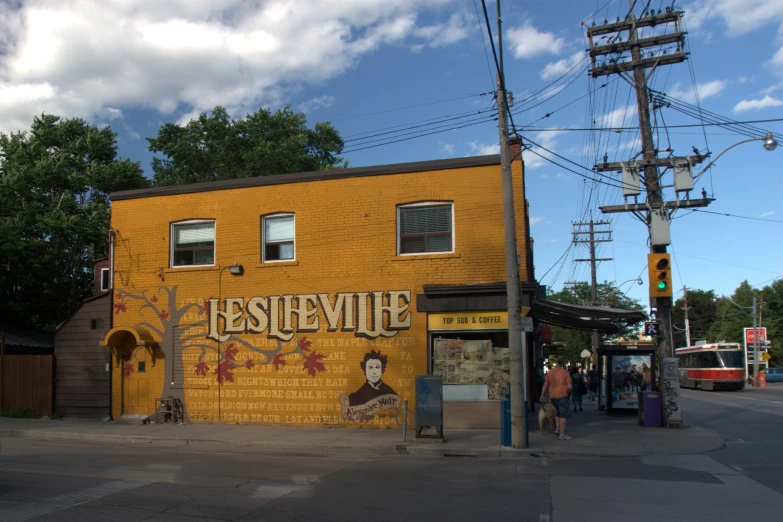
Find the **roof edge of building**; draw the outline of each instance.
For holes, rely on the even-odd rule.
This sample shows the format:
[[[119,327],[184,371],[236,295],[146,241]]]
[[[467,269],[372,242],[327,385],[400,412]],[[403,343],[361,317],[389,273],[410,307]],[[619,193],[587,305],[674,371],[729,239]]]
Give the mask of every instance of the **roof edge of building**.
[[[462,158],[456,158],[350,168],[274,175],[197,183],[184,185],[177,185],[120,191],[111,193],[109,198],[113,201],[151,197],[235,189],[240,188],[349,178],[412,173],[417,172],[487,166],[500,164],[500,155],[488,155]]]

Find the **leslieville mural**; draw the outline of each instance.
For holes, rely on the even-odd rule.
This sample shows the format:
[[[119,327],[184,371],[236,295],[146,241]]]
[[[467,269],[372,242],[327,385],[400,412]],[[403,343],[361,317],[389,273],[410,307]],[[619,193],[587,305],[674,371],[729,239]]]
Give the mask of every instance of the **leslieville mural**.
[[[146,328],[158,342],[157,370],[149,372],[150,397],[173,397],[183,402],[187,421],[209,421],[307,425],[331,425],[369,423],[376,426],[393,425],[403,400],[412,392],[414,365],[422,365],[415,371],[426,371],[426,350],[415,350],[416,338],[398,334],[411,328],[410,291],[375,291],[218,298],[178,298],[178,286],[161,286],[156,289],[137,292],[126,289],[116,292],[114,304],[115,326],[132,326]],[[123,361],[123,375],[126,380],[139,366]]]

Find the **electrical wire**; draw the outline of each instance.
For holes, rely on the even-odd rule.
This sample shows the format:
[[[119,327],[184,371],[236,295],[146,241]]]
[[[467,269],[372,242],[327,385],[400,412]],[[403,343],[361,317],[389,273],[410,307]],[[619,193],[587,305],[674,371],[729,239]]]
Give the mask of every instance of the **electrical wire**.
[[[736,215],[728,213],[723,213],[698,209],[693,209],[694,212],[706,213],[728,217],[738,218],[751,220],[768,222],[777,223],[783,223],[783,220],[777,220],[769,219],[758,217],[753,217]]]

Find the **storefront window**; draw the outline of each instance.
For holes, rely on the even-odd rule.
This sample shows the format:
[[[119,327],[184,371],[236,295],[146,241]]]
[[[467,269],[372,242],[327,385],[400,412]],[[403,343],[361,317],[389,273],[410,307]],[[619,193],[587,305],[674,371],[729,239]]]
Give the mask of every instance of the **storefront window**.
[[[482,385],[487,387],[487,399],[499,399],[506,396],[510,379],[510,350],[507,346],[507,335],[493,337],[500,337],[494,341],[505,341],[503,346],[498,346],[493,343],[492,334],[484,334],[485,339],[466,339],[437,337],[433,339],[432,374],[442,378],[444,385]]]

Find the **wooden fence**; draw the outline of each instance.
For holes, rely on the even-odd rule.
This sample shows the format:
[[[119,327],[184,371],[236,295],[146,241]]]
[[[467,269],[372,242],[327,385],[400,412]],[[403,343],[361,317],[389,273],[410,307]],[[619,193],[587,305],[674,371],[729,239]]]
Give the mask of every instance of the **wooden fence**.
[[[53,355],[5,355],[0,357],[0,411],[6,412],[15,408],[23,407],[39,415],[51,415],[53,411],[54,379],[54,368],[55,360]]]

